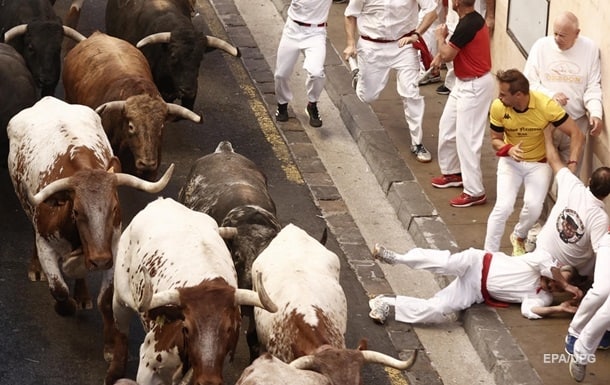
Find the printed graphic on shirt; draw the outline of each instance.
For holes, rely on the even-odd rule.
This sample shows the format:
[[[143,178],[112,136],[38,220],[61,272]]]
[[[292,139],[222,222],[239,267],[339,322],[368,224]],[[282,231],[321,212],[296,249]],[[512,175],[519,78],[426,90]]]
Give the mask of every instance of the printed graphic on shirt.
[[[576,243],[583,237],[584,233],[584,226],[582,221],[576,211],[565,208],[560,214],[557,219],[556,228],[559,234],[560,239],[565,243]]]
[[[544,73],[545,80],[552,82],[558,82],[579,84],[583,83],[582,76],[582,72],[576,63],[565,61],[558,61],[553,63],[552,62],[548,72]]]

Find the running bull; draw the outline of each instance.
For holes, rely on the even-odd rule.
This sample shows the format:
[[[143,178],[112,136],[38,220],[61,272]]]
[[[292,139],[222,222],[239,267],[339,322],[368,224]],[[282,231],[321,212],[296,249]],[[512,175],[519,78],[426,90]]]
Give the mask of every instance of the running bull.
[[[136,379],[139,385],[158,384],[178,384],[186,374],[192,377],[195,385],[222,385],[222,373],[225,357],[234,355],[240,328],[240,305],[258,306],[265,311],[277,311],[276,307],[266,294],[259,276],[258,293],[251,290],[237,289],[237,277],[230,253],[222,237],[227,229],[219,228],[215,220],[206,214],[192,210],[169,198],[158,198],[137,214],[121,236],[115,271],[113,309],[120,336],[115,345],[114,359],[107,374],[106,384],[112,384],[124,374],[127,357],[127,340],[132,313],[138,312],[147,333],[140,349],[140,361]]]
[[[202,121],[200,116],[179,105],[167,103],[162,99],[155,85],[146,59],[139,50],[126,41],[96,31],[89,37],[75,46],[64,58],[63,81],[67,102],[85,105],[95,109],[102,116],[102,123],[115,153],[121,161],[124,171],[137,175],[149,180],[155,178],[161,159],[161,149],[164,126],[167,121],[177,118],[182,118],[197,122]]]
[[[54,95],[61,71],[61,47],[64,35],[78,42],[86,38],[72,28],[63,25],[60,17],[56,15],[52,3],[48,0],[2,0],[0,4],[0,31],[3,35],[4,42],[10,44],[24,57],[25,61],[35,80],[37,86],[40,87],[42,96]]]
[[[198,32],[190,17],[194,13],[193,2],[189,0],[144,0],[138,1],[108,0],[105,19],[108,34],[124,39],[141,48],[150,65],[156,84],[164,99],[169,103],[179,98],[183,106],[192,110],[197,94],[199,69],[204,52],[219,48],[234,56],[241,56],[238,49],[221,39]]]
[[[109,309],[112,294],[113,258],[117,250],[121,229],[121,213],[117,190],[117,186],[127,186],[152,193],[157,193],[167,185],[173,171],[173,165],[157,183],[148,182],[128,174],[120,173],[120,163],[113,153],[102,127],[99,116],[91,109],[85,106],[68,104],[51,96],[43,98],[33,106],[18,113],[8,124],[8,133],[10,144],[8,163],[9,173],[16,193],[26,214],[31,221],[35,232],[35,248],[28,273],[31,280],[47,279],[51,293],[55,300],[55,311],[62,316],[74,315],[78,306],[90,309],[91,303],[85,278],[89,271],[103,270],[102,286],[98,298],[99,310]],[[113,323],[112,314],[102,310],[105,330],[111,330]],[[73,298],[64,279],[64,275],[75,280]],[[109,345],[104,349],[108,353]]]

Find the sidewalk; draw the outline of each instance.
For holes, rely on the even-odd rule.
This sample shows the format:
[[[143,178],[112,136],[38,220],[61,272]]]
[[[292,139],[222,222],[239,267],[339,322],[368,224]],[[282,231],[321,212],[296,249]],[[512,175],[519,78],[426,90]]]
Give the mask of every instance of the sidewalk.
[[[340,58],[345,42],[343,27],[343,11],[346,4],[333,4],[329,19],[326,70],[327,80],[326,91],[340,112],[342,119],[404,227],[412,237],[417,246],[456,250],[472,247],[482,248],[487,218],[495,200],[495,157],[488,142],[484,143],[482,164],[488,199],[487,205],[461,209],[449,207],[448,200],[458,193],[458,189],[439,190],[432,187],[429,182],[430,178],[437,175],[436,150],[438,122],[447,96],[439,96],[434,91],[438,83],[420,88],[426,98],[426,115],[424,125],[424,143],[433,155],[433,161],[427,165],[417,162],[409,150],[410,141],[402,110],[402,105],[396,94],[394,79],[390,81],[381,98],[370,109],[357,99],[352,88],[348,69]],[[563,352],[563,339],[570,319],[564,318],[530,321],[521,317],[518,306],[498,310],[481,305],[463,312],[462,320],[465,331],[485,366],[498,384],[572,384]],[[265,64],[255,54],[242,51],[248,70],[268,104],[267,109],[272,112],[275,107],[272,82]],[[244,32],[241,26],[231,14],[232,0],[213,0],[232,41],[247,50],[248,44],[239,44]],[[601,352],[598,356],[598,363],[589,366],[585,383],[596,384],[610,383],[609,353]],[[390,323],[387,327],[391,337],[399,336],[394,342],[399,352],[414,341],[404,341],[405,325]],[[271,0],[284,16],[289,0]],[[430,373],[431,378],[419,377],[416,383],[435,383],[434,374]],[[502,243],[503,251],[511,250],[506,236]],[[511,229],[516,219],[514,214],[506,227]],[[446,277],[437,277],[441,285],[448,283]],[[323,116],[325,107],[320,105]]]
[[[435,90],[440,83],[432,84],[421,87],[421,92],[426,98],[426,112],[424,120],[424,144],[433,156],[433,162],[426,164],[418,163],[410,151],[410,138],[404,119],[402,104],[395,90],[395,81],[391,80],[378,101],[374,103],[373,109],[379,122],[385,129],[399,157],[405,162],[413,176],[413,180],[393,180],[385,171],[378,158],[366,157],[371,164],[379,164],[378,179],[383,185],[399,216],[420,247],[459,249],[483,247],[487,218],[496,199],[496,169],[497,161],[487,136],[484,143],[481,162],[487,194],[487,204],[468,208],[453,208],[447,202],[459,193],[461,189],[437,189],[431,186],[430,179],[439,174],[437,159],[438,122],[447,96],[437,95]],[[559,317],[534,321],[521,317],[519,306],[514,305],[507,309],[492,309],[481,305],[464,312],[463,321],[468,334],[486,366],[495,376],[497,383],[518,384],[575,384],[569,375],[562,344],[571,317]],[[345,34],[343,28],[343,12],[346,4],[335,4],[331,10],[329,21],[329,39],[340,56],[345,45]],[[585,384],[610,384],[610,356],[608,352],[598,351],[596,363],[588,367]],[[352,112],[361,112],[362,108],[354,108],[350,95],[337,86],[332,75],[326,90],[335,87],[337,92],[334,98],[347,121]],[[508,236],[517,219],[521,204],[519,199],[513,214],[507,223],[501,249],[509,254],[512,250]],[[423,209],[413,198],[413,192],[403,186],[416,182],[431,205],[431,210]],[[357,122],[347,123],[356,140],[361,133]]]

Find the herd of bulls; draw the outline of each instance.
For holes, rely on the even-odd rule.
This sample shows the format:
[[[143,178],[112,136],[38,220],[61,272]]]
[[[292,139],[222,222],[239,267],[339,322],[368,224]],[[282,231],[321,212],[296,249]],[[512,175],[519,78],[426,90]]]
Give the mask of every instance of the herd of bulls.
[[[53,10],[53,0],[1,0],[0,5],[0,29],[5,43],[0,43],[0,113],[1,149],[17,196],[35,231],[35,251],[27,271],[31,280],[47,280],[58,314],[66,317],[93,306],[86,280],[88,273],[98,269],[104,275],[96,304],[103,318],[104,357],[109,363],[105,384],[125,384],[130,319],[137,313],[147,333],[140,347],[137,384],[221,385],[224,360],[235,353],[243,315],[248,319],[247,335],[251,363],[236,384],[361,385],[360,370],[365,361],[407,370],[416,356],[405,362],[367,349],[364,339],[358,349],[346,349],[347,303],[339,281],[339,257],[296,225],[281,226],[276,216],[276,206],[268,191],[266,176],[252,161],[234,151],[230,142],[220,142],[215,152],[195,160],[177,199],[160,198],[150,203],[123,229],[117,186],[128,186],[154,194],[166,188],[175,168],[172,164],[157,181],[164,123],[183,118],[199,123],[202,117],[192,111],[197,92],[198,65],[205,50],[220,48],[237,57],[240,51],[224,41],[195,31],[190,18],[194,6],[190,0],[108,0],[106,11],[106,33],[96,32],[87,38],[63,23]],[[62,60],[60,53],[64,34],[77,42]],[[61,75],[65,93],[65,102],[53,96]],[[73,3],[69,19],[79,12],[82,1]],[[72,289],[65,281],[74,281]]]

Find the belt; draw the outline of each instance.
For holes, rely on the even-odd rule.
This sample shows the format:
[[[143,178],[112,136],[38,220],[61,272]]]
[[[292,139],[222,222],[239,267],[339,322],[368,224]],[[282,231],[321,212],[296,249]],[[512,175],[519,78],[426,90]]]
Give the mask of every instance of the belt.
[[[509,304],[505,302],[499,301],[492,298],[487,289],[486,282],[487,282],[488,274],[491,262],[493,256],[491,253],[487,253],[484,255],[483,262],[481,282],[481,292],[485,303],[490,306],[495,307],[499,307],[504,308],[509,306]]]
[[[488,74],[490,72],[487,72],[483,74],[482,75],[470,77],[465,78],[457,77],[462,81],[470,81],[475,80],[484,76]]]
[[[327,22],[316,24],[307,23],[291,19],[292,21],[301,26],[310,27],[323,27],[327,26]]]
[[[379,39],[370,37],[365,35],[361,35],[360,37],[365,40],[378,43],[388,43],[395,42],[405,37],[409,36],[413,34],[413,32],[408,32],[410,33],[405,34],[397,39],[393,40],[385,39]]]

